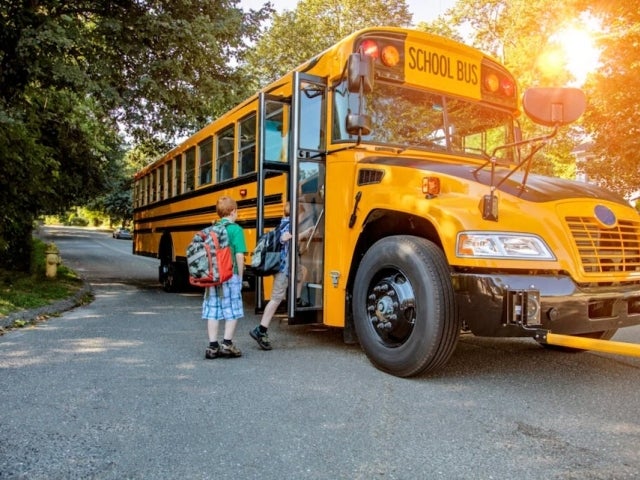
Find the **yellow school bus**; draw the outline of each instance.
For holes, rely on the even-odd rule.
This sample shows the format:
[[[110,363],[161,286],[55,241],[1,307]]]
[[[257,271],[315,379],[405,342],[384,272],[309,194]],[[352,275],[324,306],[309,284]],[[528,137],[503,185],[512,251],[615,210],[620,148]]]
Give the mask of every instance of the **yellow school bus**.
[[[313,236],[293,246],[290,259],[290,294],[286,303],[289,322],[313,322],[344,329],[345,341],[358,341],[373,364],[386,372],[406,377],[440,368],[451,357],[461,332],[494,337],[529,337],[545,345],[569,349],[600,349],[618,328],[640,324],[640,217],[621,197],[591,185],[530,173],[531,159],[563,126],[578,119],[585,107],[585,96],[577,89],[530,89],[520,96],[514,77],[496,61],[471,47],[427,33],[398,28],[369,28],[354,33],[272,83],[137,173],[135,180],[134,253],[159,258],[159,280],[168,291],[186,284],[185,248],[195,233],[215,219],[217,197],[230,194],[239,204],[238,223],[244,227],[250,249],[260,234],[279,223],[285,202],[290,200],[293,236],[312,225]],[[545,136],[523,139],[517,123],[521,109],[536,122],[549,128]],[[248,268],[245,279],[256,291],[256,310],[269,298],[269,279],[256,279]]]

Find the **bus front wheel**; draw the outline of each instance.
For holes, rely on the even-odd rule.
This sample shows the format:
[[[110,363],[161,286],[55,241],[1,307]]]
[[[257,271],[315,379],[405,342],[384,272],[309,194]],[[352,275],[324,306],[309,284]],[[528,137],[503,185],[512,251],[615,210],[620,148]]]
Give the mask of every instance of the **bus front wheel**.
[[[430,241],[415,236],[394,236],[382,239],[373,245],[364,256],[358,268],[354,285],[353,305],[354,323],[359,342],[370,361],[379,369],[401,377],[407,377],[434,370],[444,365],[455,349],[460,331],[460,325],[447,261],[440,249]]]

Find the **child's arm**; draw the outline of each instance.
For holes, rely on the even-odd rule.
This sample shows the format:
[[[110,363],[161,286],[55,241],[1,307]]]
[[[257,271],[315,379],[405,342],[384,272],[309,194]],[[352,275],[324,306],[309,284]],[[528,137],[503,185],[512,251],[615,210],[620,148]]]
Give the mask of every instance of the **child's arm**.
[[[244,261],[245,257],[243,253],[238,252],[235,256],[238,273],[241,279],[243,277],[244,265]]]

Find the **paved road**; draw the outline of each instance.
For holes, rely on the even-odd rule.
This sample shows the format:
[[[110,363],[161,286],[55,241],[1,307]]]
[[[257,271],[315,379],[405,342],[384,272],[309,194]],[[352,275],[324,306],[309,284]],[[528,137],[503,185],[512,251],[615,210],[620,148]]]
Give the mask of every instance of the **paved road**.
[[[200,299],[197,294],[165,294],[156,283],[157,261],[131,255],[131,241],[112,239],[108,233],[55,228],[48,233],[62,251],[63,260],[92,283],[95,301],[32,328],[13,331],[0,338],[0,479],[583,479],[634,479],[640,477],[640,359],[594,353],[570,354],[548,351],[529,340],[497,340],[463,337],[449,364],[436,374],[412,379],[395,378],[373,368],[357,346],[344,346],[340,332],[319,327],[273,325],[274,351],[261,352],[247,334],[256,320],[250,308],[239,327],[237,342],[244,354],[242,358],[205,361],[203,355],[206,342],[205,326],[199,318]],[[640,342],[640,329],[622,331],[616,338]]]

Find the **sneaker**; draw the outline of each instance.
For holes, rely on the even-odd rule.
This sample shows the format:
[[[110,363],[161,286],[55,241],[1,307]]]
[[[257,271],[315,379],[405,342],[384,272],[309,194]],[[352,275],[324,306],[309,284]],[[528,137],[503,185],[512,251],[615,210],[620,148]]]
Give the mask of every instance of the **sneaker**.
[[[240,350],[233,344],[228,345],[223,343],[220,346],[219,354],[221,357],[230,358],[240,357],[242,354]]]
[[[271,350],[272,348],[268,336],[266,332],[264,333],[260,332],[259,327],[256,327],[250,331],[251,337],[257,342],[261,349],[266,350]]]
[[[205,350],[205,359],[214,359],[218,357],[220,353],[220,349],[219,347],[215,348],[209,347]]]
[[[304,308],[312,306],[311,305],[310,303],[300,298],[299,297],[296,301],[296,306],[300,308]]]

